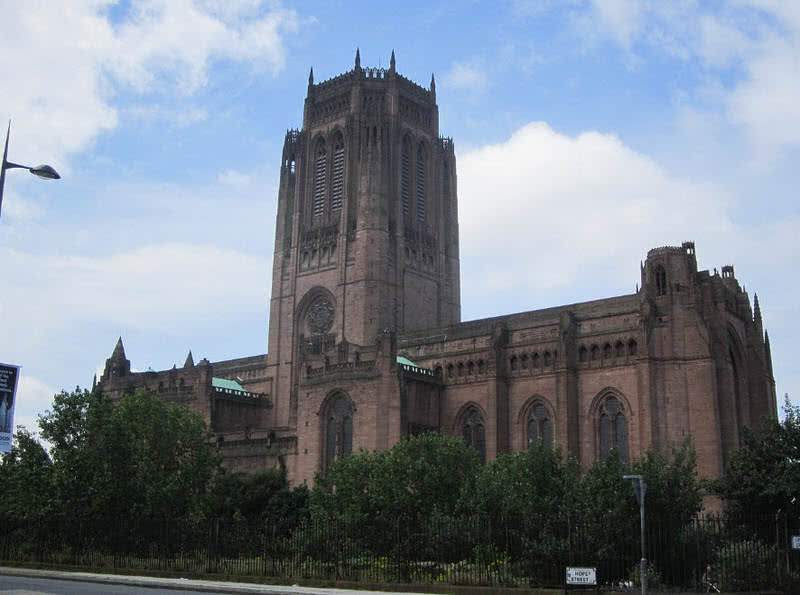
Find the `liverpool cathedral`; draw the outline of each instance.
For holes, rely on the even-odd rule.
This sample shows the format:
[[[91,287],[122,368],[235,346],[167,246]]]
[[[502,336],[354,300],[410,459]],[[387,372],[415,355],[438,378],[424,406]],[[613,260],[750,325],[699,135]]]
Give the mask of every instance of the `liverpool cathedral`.
[[[358,52],[353,70],[317,84],[310,73],[302,129],[287,131],[281,161],[270,306],[268,353],[223,361],[194,361],[190,351],[182,368],[133,373],[120,338],[95,389],[112,400],[141,388],[199,412],[209,424],[228,469],[244,471],[283,467],[292,485],[311,481],[337,458],[361,449],[384,451],[408,435],[434,430],[461,436],[485,461],[541,442],[575,456],[584,469],[616,449],[624,461],[692,439],[701,477],[718,477],[742,438],[742,429],[777,413],[769,340],[763,328],[757,295],[752,306],[729,264],[714,272],[698,270],[694,242],[654,248],[647,253],[637,293],[465,322],[461,321],[457,176],[453,139],[439,136],[435,80],[426,89],[396,72],[394,52],[388,70],[362,67]]]

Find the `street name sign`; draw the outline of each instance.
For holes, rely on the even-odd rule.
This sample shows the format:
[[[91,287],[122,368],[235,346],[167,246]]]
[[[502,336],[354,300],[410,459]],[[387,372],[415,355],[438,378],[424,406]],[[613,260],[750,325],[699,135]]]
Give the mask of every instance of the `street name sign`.
[[[596,568],[584,567],[566,567],[566,585],[597,585],[596,576]]]

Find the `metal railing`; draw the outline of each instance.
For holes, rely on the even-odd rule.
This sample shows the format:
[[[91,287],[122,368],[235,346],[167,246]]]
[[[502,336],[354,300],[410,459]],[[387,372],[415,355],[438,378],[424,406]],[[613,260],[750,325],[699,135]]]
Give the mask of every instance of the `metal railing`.
[[[59,518],[1,519],[0,554],[1,562],[135,571],[180,572],[198,575],[254,576],[337,581],[526,587],[563,587],[566,566],[596,567],[598,582],[607,589],[635,590],[639,571],[639,520],[623,523],[602,519],[540,517],[519,519],[439,516],[420,521],[407,518],[355,522],[306,520],[293,525],[281,520],[249,521],[217,518],[200,520],[150,519],[127,520]],[[797,584],[800,577],[800,552],[791,549],[791,535],[800,534],[800,522],[779,516],[740,519],[709,517],[682,522],[674,519],[649,519],[647,532],[649,561],[648,576],[651,590],[699,591],[706,566],[712,565],[716,583],[725,591],[774,589]]]

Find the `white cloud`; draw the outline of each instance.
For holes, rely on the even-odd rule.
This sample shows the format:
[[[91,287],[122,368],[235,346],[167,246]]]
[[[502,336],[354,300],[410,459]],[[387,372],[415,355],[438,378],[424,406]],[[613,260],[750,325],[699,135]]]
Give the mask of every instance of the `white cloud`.
[[[488,76],[486,72],[476,64],[470,64],[461,62],[457,62],[453,66],[449,73],[445,76],[445,84],[456,89],[475,90],[482,90],[486,88],[488,83]]]
[[[202,122],[208,120],[208,110],[201,108],[186,107],[181,109],[173,109],[159,105],[137,105],[124,109],[124,115],[129,118],[151,122],[165,122],[168,124],[172,124],[180,128],[186,127],[198,122]]]
[[[719,111],[726,113],[729,123],[741,126],[746,133],[757,162],[768,165],[784,150],[800,145],[800,85],[800,61],[797,49],[800,38],[800,3],[775,0],[744,0],[714,9],[691,2],[670,2],[627,0],[593,0],[591,8],[578,18],[581,35],[609,37],[624,48],[634,63],[640,63],[640,56],[634,56],[634,45],[639,43],[684,60],[700,60],[704,71],[699,92],[710,85],[724,88],[717,102],[706,107],[709,118]]]
[[[532,123],[518,130],[508,141],[475,150],[459,157],[459,194],[461,223],[462,261],[470,267],[465,273],[464,294],[489,295],[514,288],[514,292],[547,291],[573,284],[609,286],[635,281],[637,272],[628,268],[632,258],[639,260],[650,247],[729,233],[733,225],[725,214],[727,195],[721,188],[686,181],[672,176],[651,159],[628,148],[616,136],[590,132],[573,137],[557,133],[544,123]],[[608,266],[619,267],[610,272]]]
[[[56,391],[38,378],[29,375],[24,367],[20,371],[20,376],[18,384],[15,412],[15,427],[23,426],[30,432],[34,433],[38,432],[38,415],[51,408],[52,400]]]
[[[757,56],[747,61],[748,78],[740,83],[731,93],[727,99],[730,116],[735,121],[744,125],[759,149],[767,152],[789,146],[800,145],[800,66],[797,41],[775,38],[763,42]]]
[[[111,24],[109,15],[111,0],[77,0],[64,3],[38,1],[5,5],[0,23],[0,80],[4,81],[0,89],[0,122],[11,117],[14,121],[9,157],[24,162],[29,156],[62,168],[69,154],[83,150],[99,135],[117,125],[118,114],[112,102],[120,84],[129,85],[141,92],[189,93],[206,83],[211,63],[221,59],[248,62],[255,69],[278,73],[285,63],[284,35],[296,32],[299,26],[295,12],[278,7],[268,2],[199,2],[191,0],[135,0],[122,23]]]
[[[249,175],[232,169],[228,169],[219,174],[218,180],[221,184],[241,188],[248,186],[251,182],[253,178]]]
[[[639,33],[643,20],[644,12],[642,4],[639,0],[592,0],[592,24],[610,35],[625,48],[629,50],[635,36]]]
[[[141,91],[153,84],[159,74],[168,73],[170,80],[175,79],[184,91],[191,92],[206,83],[208,61],[214,59],[253,60],[261,68],[277,72],[284,66],[285,56],[281,35],[284,31],[295,32],[298,26],[294,11],[276,9],[256,18],[252,16],[255,6],[252,2],[246,6],[252,10],[230,10],[207,12],[206,7],[191,0],[140,0],[132,9],[130,19],[118,28],[113,59],[107,61],[106,66],[118,77]]]
[[[225,313],[261,311],[265,302],[265,280],[268,270],[264,262],[241,252],[200,244],[164,243],[147,245],[109,256],[90,257],[58,254],[31,255],[0,247],[0,260],[7,265],[6,273],[16,281],[0,295],[0,316],[5,322],[0,329],[0,344],[4,345],[9,358],[24,361],[48,344],[53,336],[63,337],[88,325],[109,329],[137,329],[151,333],[166,333],[172,329],[216,325],[212,312],[224,303]],[[80,346],[61,346],[68,352]]]

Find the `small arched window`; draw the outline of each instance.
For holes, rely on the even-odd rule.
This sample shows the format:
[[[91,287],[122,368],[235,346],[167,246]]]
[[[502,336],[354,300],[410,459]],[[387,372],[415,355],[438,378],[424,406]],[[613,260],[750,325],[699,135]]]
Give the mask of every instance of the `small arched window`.
[[[545,351],[543,355],[543,365],[544,367],[548,367],[551,365],[551,361],[552,357],[550,352],[549,351]]]
[[[541,401],[535,401],[531,407],[527,422],[527,442],[528,448],[531,448],[540,442],[546,447],[552,447],[553,439],[553,426],[548,409]]]
[[[513,371],[517,369],[517,357],[513,355],[510,359],[510,369]]]
[[[478,359],[478,374],[482,376],[485,372],[485,365],[484,360],[480,359],[479,361]]]
[[[353,424],[353,409],[350,401],[344,394],[337,394],[331,401],[328,407],[326,418],[325,433],[324,472],[329,469],[336,458],[352,454]]]
[[[464,375],[464,366],[463,362],[459,362],[457,366],[457,374],[460,378],[461,377]]]
[[[603,400],[599,409],[598,426],[600,460],[605,461],[612,449],[616,449],[621,463],[628,464],[628,430],[627,421],[622,404],[618,398],[612,395],[608,395]]]
[[[324,139],[319,139],[315,152],[313,193],[312,210],[314,216],[318,216],[324,214],[325,200],[325,189],[327,170],[327,153]]]
[[[420,221],[425,221],[426,211],[425,182],[426,177],[425,164],[425,153],[423,144],[419,143],[417,150],[415,174],[416,208],[417,219]]]
[[[625,347],[623,342],[622,341],[618,341],[615,346],[615,353],[616,357],[624,357],[625,353]]]
[[[588,351],[586,347],[582,345],[579,349],[578,352],[578,358],[579,362],[583,362],[587,361]]]
[[[591,360],[594,361],[598,360],[600,356],[600,351],[598,346],[596,345],[592,345],[591,350]]]
[[[603,358],[606,360],[610,360],[612,357],[612,346],[608,343],[606,343],[603,348]]]
[[[467,374],[470,376],[474,375],[474,362],[470,361],[469,360],[467,367]]]
[[[410,194],[410,157],[411,147],[409,138],[407,136],[403,141],[401,157],[401,199],[403,214],[407,216],[409,212]]]
[[[532,356],[531,361],[531,367],[535,369],[539,368],[540,361],[539,354],[535,352]]]
[[[637,352],[638,348],[637,343],[634,339],[630,339],[628,343],[628,355],[632,355],[633,356],[637,355]]]
[[[476,407],[472,407],[465,413],[462,429],[462,433],[465,443],[477,450],[481,463],[486,463],[486,450],[485,427],[482,417],[479,411]]]
[[[344,176],[344,155],[345,151],[344,138],[340,130],[335,136],[333,154],[331,194],[331,210],[341,209],[343,200]]]
[[[451,362],[447,367],[448,377],[451,378],[454,376],[454,366]]]
[[[666,295],[667,291],[667,277],[665,269],[662,265],[657,265],[655,268],[655,273],[656,295],[661,296]]]
[[[522,369],[527,369],[528,367],[528,355],[524,353],[521,357],[521,365]]]

